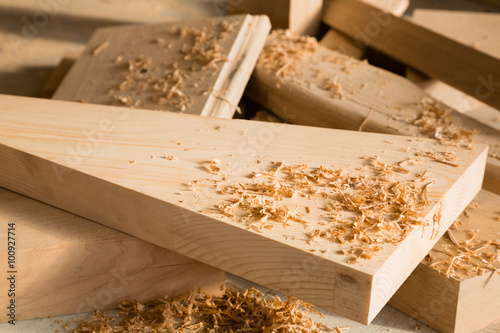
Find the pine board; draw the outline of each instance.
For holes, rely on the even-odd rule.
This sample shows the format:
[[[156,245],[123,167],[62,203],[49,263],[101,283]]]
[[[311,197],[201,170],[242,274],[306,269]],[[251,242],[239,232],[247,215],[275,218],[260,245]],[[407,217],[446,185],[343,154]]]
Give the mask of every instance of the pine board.
[[[290,29],[296,33],[313,36],[317,34],[320,26],[323,0],[310,0],[306,1],[300,0],[276,0],[272,1],[260,0],[241,0],[237,1],[229,1],[227,4],[227,12],[230,14],[235,14],[248,13],[253,14],[266,15],[270,17],[271,22],[273,29]]]
[[[298,75],[282,78],[258,64],[252,76],[245,94],[252,99],[290,123],[312,126],[358,130],[361,126],[363,131],[414,136],[423,135],[413,122],[421,116],[425,109],[422,105],[422,100],[430,98],[428,94],[407,79],[384,70],[320,46],[316,52],[307,55],[296,65]],[[497,130],[455,110],[450,110],[450,115],[457,126],[470,130],[477,129],[477,134],[473,136],[473,141],[490,145],[484,186],[486,190],[500,194],[500,159],[494,156],[500,156],[500,138]],[[321,88],[330,78],[335,78],[343,93],[343,98],[333,98],[330,91]]]
[[[169,111],[218,117],[231,118],[235,111],[247,82],[270,29],[269,19],[264,16],[239,15],[241,16],[220,17],[201,20],[145,25],[129,25],[101,28],[96,30],[83,53],[72,67],[53,96],[53,99],[108,105],[124,105],[148,109]],[[150,64],[140,71],[132,74],[138,80],[122,85],[126,80],[130,66],[129,61],[136,61],[142,56],[149,58]],[[199,52],[190,59],[185,58],[193,48],[195,37],[201,42]],[[220,47],[220,56],[210,55],[212,50],[211,37]],[[188,28],[184,38],[176,32],[180,28]],[[204,36],[194,36],[204,28]],[[164,81],[171,76],[165,87]],[[227,32],[223,25],[228,24]],[[188,31],[198,30],[193,33]]]
[[[167,295],[173,296],[200,288],[210,294],[221,295],[225,282],[225,274],[221,271],[181,255],[34,200],[0,188],[0,223],[6,231],[8,223],[15,223],[16,259],[16,320],[20,320],[86,312],[106,308],[113,308],[124,299],[137,299],[143,301]],[[0,238],[0,257],[4,259],[1,264],[2,271],[7,273],[7,232],[3,232]],[[8,290],[7,279],[1,278],[0,285],[1,290]],[[5,322],[11,319],[2,313],[0,322]],[[11,299],[2,297],[2,308]]]
[[[483,145],[475,145],[473,150],[437,146],[434,140],[411,140],[405,137],[235,120],[228,120],[160,112],[2,96],[0,147],[1,156],[0,185],[213,266],[296,297],[360,322],[369,323],[472,198],[480,187],[487,151]],[[425,210],[425,220],[437,222],[430,228],[416,227],[399,246],[386,245],[375,259],[356,264],[348,264],[345,256],[337,253],[339,245],[328,243],[329,253],[313,252],[318,247],[309,244],[303,227],[294,225],[286,229],[259,233],[236,221],[221,216],[203,212],[219,202],[214,193],[205,194],[186,190],[186,183],[211,176],[202,164],[219,157],[224,168],[232,166],[231,179],[237,182],[244,182],[248,173],[259,169],[258,158],[265,164],[271,161],[286,161],[289,165],[307,163],[311,166],[329,165],[344,166],[348,171],[365,164],[361,156],[379,156],[389,163],[399,162],[405,157],[401,151],[408,147],[421,150],[444,149],[456,152],[458,168],[424,159],[416,171],[431,170],[436,182],[429,190],[429,199],[436,203]],[[92,129],[104,131],[99,140],[92,141],[86,136]],[[174,155],[177,161],[150,157]],[[352,142],[364,142],[362,149]],[[311,214],[312,223],[318,220]],[[307,269],[296,269],[302,265]]]
[[[400,18],[360,1],[338,0],[327,0],[324,5],[323,18],[324,22],[344,33],[361,41],[369,46],[386,54],[424,73],[429,76],[440,80],[468,94],[478,98],[485,103],[500,110],[500,90],[497,85],[500,80],[500,60],[484,53],[420,26],[404,18]]]
[[[430,267],[428,261],[424,260],[410,276],[389,302],[390,305],[401,311],[441,332],[446,333],[450,332],[457,333],[474,332],[500,322],[500,274],[491,271],[481,276],[466,277],[462,280],[455,278],[449,278]],[[467,233],[467,230],[479,230],[478,240],[494,240],[500,238],[500,211],[498,206],[500,202],[500,196],[483,190],[473,199],[480,204],[479,208],[471,211],[471,218],[462,217],[464,225],[452,231],[456,238]],[[430,252],[434,255],[439,256],[438,250],[442,250],[443,239],[441,239]]]

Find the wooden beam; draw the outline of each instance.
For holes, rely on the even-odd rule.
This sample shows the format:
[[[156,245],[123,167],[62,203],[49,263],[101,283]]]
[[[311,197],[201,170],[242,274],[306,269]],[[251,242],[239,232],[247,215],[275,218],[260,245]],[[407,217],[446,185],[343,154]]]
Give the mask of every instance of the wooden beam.
[[[299,34],[314,36],[317,35],[320,25],[323,0],[276,0],[272,1],[260,0],[241,0],[234,2],[229,2],[227,10],[229,14],[238,14],[247,13],[255,15],[266,15],[270,18],[273,29],[290,29]]]
[[[329,25],[367,45],[384,53],[415,68],[431,77],[438,79],[466,93],[479,99],[495,108],[500,109],[500,60],[415,24],[404,18],[400,18],[360,1],[340,0],[326,0],[324,6],[323,21]]]
[[[0,188],[0,223],[7,230],[9,224],[14,224],[12,237],[15,241],[15,261],[12,268],[7,267],[7,231],[0,234],[0,257],[5,258],[0,265],[3,272],[15,271],[15,292],[16,320],[20,320],[77,313],[116,307],[123,299],[135,299],[143,301],[158,297],[178,295],[199,288],[210,294],[219,295],[223,292],[225,281],[224,272],[165,249],[39,202]],[[0,280],[0,287],[7,292],[10,288],[10,282],[5,277]],[[6,295],[2,297],[1,307],[7,307],[11,298]],[[5,311],[0,317],[0,322],[11,320]]]
[[[416,136],[431,136],[435,133],[422,133],[422,129],[414,123],[428,108],[423,101],[433,99],[421,89],[407,79],[363,62],[348,58],[340,53],[318,46],[315,51],[307,54],[293,65],[298,74],[283,77],[266,68],[259,61],[246,91],[246,95],[288,122],[303,125],[358,130],[392,134]],[[458,127],[478,131],[471,140],[490,145],[488,162],[485,178],[485,189],[500,194],[500,138],[497,130],[454,110],[450,110],[450,116]],[[322,88],[329,85],[333,78],[341,91],[338,95],[332,97],[332,91]],[[437,107],[443,110],[450,109],[443,104],[436,102]]]
[[[3,96],[0,117],[0,185],[208,264],[286,293],[360,322],[369,323],[478,191],[481,185],[487,150],[484,145],[473,145],[473,150],[438,145],[435,140],[423,139],[411,140],[405,137],[235,120],[231,120],[94,105]],[[294,221],[289,228],[257,231],[237,220],[207,211],[229,197],[199,183],[199,191],[190,191],[195,180],[212,179],[237,184],[246,184],[251,174],[272,166],[274,161],[286,161],[287,165],[306,164],[313,168],[324,166],[342,167],[346,172],[357,172],[366,162],[363,156],[379,156],[386,163],[396,163],[414,156],[414,151],[449,151],[456,158],[451,166],[422,157],[420,165],[408,166],[410,172],[396,177],[402,180],[408,180],[425,171],[430,171],[435,181],[427,187],[430,204],[422,213],[430,227],[415,227],[398,246],[384,244],[375,259],[348,264],[347,257],[339,252],[346,247],[334,242],[311,244],[308,234],[314,228],[323,229],[320,217],[325,198],[313,202],[305,197],[285,198],[282,203],[307,212],[308,228]],[[219,158],[221,172],[230,174],[229,178],[210,173],[219,171],[209,162]],[[303,206],[310,204],[310,214]]]
[[[437,330],[444,333],[459,333],[474,332],[500,322],[500,274],[491,271],[483,275],[476,275],[469,277],[462,275],[463,279],[448,277],[431,267],[428,260],[423,260],[402,286],[390,300],[390,305]],[[478,241],[496,240],[500,232],[498,205],[500,201],[500,196],[486,191],[482,190],[474,200],[479,203],[479,208],[470,211],[471,218],[462,217],[463,225],[451,230],[457,239],[467,239],[471,236],[466,234],[471,230],[478,230]],[[450,243],[445,235],[434,247],[430,254],[437,260],[445,258],[449,260],[443,253],[443,246]]]
[[[413,12],[412,20],[417,23],[438,33],[440,33],[456,41],[473,47],[496,58],[500,58],[500,36],[491,32],[500,30],[500,14],[496,13],[491,13],[456,11],[418,9]],[[500,114],[497,110],[466,94],[438,80],[429,78],[425,76],[420,78],[417,72],[410,68],[407,71],[407,77],[432,96],[446,104],[462,112],[466,112],[471,117],[489,126],[500,130]]]
[[[221,17],[202,20],[145,25],[130,25],[100,28],[96,30],[83,53],[72,67],[53,96],[54,99],[83,102],[95,104],[118,105],[179,112],[217,117],[231,118],[235,111],[270,28],[269,18],[262,16],[240,15],[231,17]]]
[[[500,30],[500,13],[496,13],[465,11],[425,9],[415,9],[412,14],[411,19],[415,23],[467,46],[472,47],[495,58],[500,58],[500,36],[495,32]]]

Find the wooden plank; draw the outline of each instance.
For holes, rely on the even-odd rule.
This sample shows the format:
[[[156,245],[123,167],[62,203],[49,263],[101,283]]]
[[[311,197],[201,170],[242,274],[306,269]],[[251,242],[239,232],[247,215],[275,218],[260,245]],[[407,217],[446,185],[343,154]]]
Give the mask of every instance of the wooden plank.
[[[360,1],[338,0],[327,0],[324,6],[323,21],[342,32],[363,42],[369,46],[397,59],[422,72],[429,76],[440,80],[470,95],[474,96],[490,106],[500,109],[500,60],[457,42],[413,23],[405,18],[399,18]]]
[[[433,10],[418,9],[413,12],[412,20],[416,23],[464,44],[471,46],[496,58],[500,58],[500,38],[498,34],[493,34],[490,32],[500,30],[500,14],[496,13],[467,12],[459,11]],[[500,116],[497,110],[462,92],[438,80],[425,77],[415,83],[432,96],[446,104],[460,111],[469,113],[468,115],[489,126],[500,129]],[[417,76],[410,68],[407,72],[407,77],[412,80]]]
[[[428,260],[423,260],[392,298],[389,303],[393,307],[432,327],[441,332],[450,332],[457,333],[474,332],[500,322],[500,274],[493,272],[482,275],[476,275],[469,277],[462,275],[463,279],[452,277],[448,278],[442,273],[431,267]],[[470,212],[471,218],[462,217],[463,225],[451,231],[456,239],[467,239],[471,236],[465,236],[469,230],[478,230],[478,240],[483,241],[499,239],[500,229],[498,204],[500,203],[500,196],[486,191],[482,190],[474,200],[479,203],[480,207]],[[442,253],[444,244],[449,244],[449,240],[443,237],[430,252],[437,259],[447,258]]]
[[[271,22],[273,29],[290,29],[299,34],[314,36],[317,34],[320,26],[323,0],[310,0],[306,1],[300,0],[276,0],[272,1],[258,0],[241,0],[234,2],[229,2],[227,6],[228,13],[233,14],[238,14],[247,13],[255,15],[266,15],[270,17]]]
[[[209,116],[231,118],[235,111],[270,28],[268,17],[243,15],[231,17],[221,17],[203,20],[145,25],[134,25],[100,28],[95,32],[82,55],[73,66],[54,95],[54,99],[100,104],[125,105],[149,109],[174,111]],[[99,47],[109,45],[101,50]]]
[[[178,295],[199,288],[216,295],[221,294],[225,283],[225,276],[224,272],[165,249],[17,194],[0,188],[0,220],[2,227],[6,230],[9,223],[14,223],[15,253],[15,263],[13,268],[7,267],[7,232],[2,233],[0,240],[2,247],[0,251],[2,272],[15,271],[15,290],[16,320],[20,320],[84,312],[115,307],[124,299],[146,300],[167,295]],[[5,291],[9,290],[10,282],[5,277],[0,280],[0,288]],[[1,307],[7,307],[11,297],[2,297]],[[5,311],[0,318],[0,322],[6,322],[11,319]]]
[[[200,261],[302,299],[363,323],[369,323],[457,216],[479,190],[487,151],[484,145],[473,145],[473,150],[438,145],[435,140],[423,139],[413,140],[403,137],[237,120],[228,120],[161,112],[2,96],[0,143],[0,185],[135,236]],[[410,179],[425,170],[431,171],[435,182],[427,187],[431,204],[421,213],[432,227],[415,227],[400,244],[383,246],[375,259],[356,263],[347,263],[349,258],[339,252],[346,247],[334,242],[311,244],[308,234],[314,228],[323,229],[321,215],[325,198],[312,202],[307,197],[283,198],[285,204],[295,210],[310,204],[308,228],[294,222],[286,229],[256,231],[249,226],[225,216],[205,212],[228,197],[200,184],[200,191],[189,191],[189,183],[197,180],[218,178],[207,170],[207,161],[219,158],[222,172],[230,172],[229,184],[247,184],[249,174],[272,166],[272,161],[286,161],[288,165],[308,163],[310,167],[329,166],[342,166],[346,172],[354,172],[367,163],[363,156],[379,156],[384,162],[393,163],[414,155],[415,151],[431,151],[435,149],[456,153],[455,167],[423,158],[420,165],[409,166],[410,172],[400,179]],[[352,142],[364,142],[360,150]]]
[[[422,132],[422,127],[414,124],[429,108],[428,103],[436,103],[437,108],[445,110],[449,108],[432,100],[428,94],[405,78],[347,57],[318,45],[314,47],[314,51],[305,51],[303,57],[290,64],[297,72],[284,77],[271,70],[267,69],[264,60],[268,57],[273,60],[272,47],[266,50],[261,57],[247,88],[246,95],[288,122],[303,125],[358,130],[412,136],[433,136],[435,132],[429,133]],[[472,138],[473,141],[488,144],[490,148],[484,188],[495,193],[500,193],[500,142],[498,131],[454,110],[449,110],[449,115],[457,127],[478,131]],[[285,43],[280,39],[288,37],[274,34],[270,38],[269,43]],[[340,91],[336,95],[329,89],[322,87],[332,88],[332,78]],[[296,47],[306,49],[305,44],[298,42]],[[290,46],[290,52],[294,52],[295,46]]]
[[[500,58],[500,35],[494,32],[500,31],[500,13],[491,13],[467,11],[445,10],[419,9],[415,9],[412,14],[411,19],[414,22],[437,33],[441,34],[460,43],[467,45],[496,58]]]

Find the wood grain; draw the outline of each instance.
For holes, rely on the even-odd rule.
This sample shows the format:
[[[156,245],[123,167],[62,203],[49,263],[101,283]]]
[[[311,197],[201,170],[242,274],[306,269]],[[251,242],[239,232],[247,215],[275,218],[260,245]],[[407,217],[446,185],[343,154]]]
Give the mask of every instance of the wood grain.
[[[86,312],[106,308],[113,308],[125,299],[147,300],[166,295],[172,296],[188,292],[200,288],[210,294],[221,295],[225,282],[225,274],[221,271],[173,252],[39,202],[0,188],[0,224],[7,229],[7,223],[15,223],[16,255],[16,289],[17,320]],[[7,258],[7,245],[0,248],[0,257]],[[0,282],[1,290],[8,290],[7,281],[4,277]],[[7,235],[5,231],[0,237],[0,244],[7,244]],[[1,263],[2,271],[7,272],[6,260]],[[11,319],[2,314],[0,323]],[[7,298],[2,298],[2,306],[6,305]]]
[[[404,18],[400,18],[360,1],[338,0],[326,0],[324,6],[323,21],[342,32],[426,74],[431,77],[438,79],[466,93],[479,99],[490,106],[500,109],[500,60],[415,24]]]
[[[266,15],[270,17],[271,22],[273,29],[290,29],[299,34],[315,36],[318,32],[320,25],[323,0],[310,0],[306,1],[300,0],[276,0],[272,1],[260,0],[241,0],[234,2],[229,2],[227,6],[228,13],[233,14],[249,13],[255,15]]]
[[[412,123],[420,117],[425,109],[422,105],[422,101],[431,97],[417,86],[405,78],[365,63],[350,59],[342,54],[320,46],[317,51],[306,56],[296,65],[299,75],[281,78],[259,65],[255,69],[245,94],[249,97],[288,122],[303,125],[358,130],[361,126],[364,131],[413,136],[422,136],[420,129]],[[450,110],[450,115],[457,126],[478,131],[473,137],[474,142],[488,144],[490,148],[485,177],[485,189],[495,193],[500,193],[500,159],[494,156],[500,156],[500,138],[497,130],[455,110]],[[333,98],[330,92],[321,88],[328,79],[335,78],[343,93],[342,98]]]
[[[485,146],[475,144],[473,150],[437,146],[434,140],[410,140],[405,137],[235,120],[228,120],[160,112],[2,96],[0,143],[0,185],[169,249],[192,258],[307,301],[363,323],[371,321],[438,239],[430,237],[434,233],[440,236],[479,190],[487,152]],[[395,163],[405,157],[402,151],[408,147],[422,150],[445,149],[456,152],[458,168],[424,159],[407,177],[414,177],[414,172],[431,171],[436,181],[429,190],[429,199],[438,204],[424,210],[425,218],[431,223],[440,208],[443,215],[432,228],[415,228],[399,246],[385,246],[376,259],[356,264],[347,264],[338,244],[328,243],[328,253],[310,252],[318,247],[310,244],[302,225],[286,228],[286,234],[281,230],[258,232],[250,230],[243,224],[225,217],[202,212],[218,202],[215,193],[187,191],[186,183],[211,176],[202,163],[219,157],[222,166],[229,168],[233,182],[244,182],[248,174],[262,168],[258,162],[285,161],[290,164],[307,163],[311,166],[334,165],[352,170],[363,165],[362,156],[379,156],[389,163]],[[99,140],[90,140],[87,134],[99,129],[103,132]],[[175,161],[152,157],[174,155]],[[312,228],[318,220],[311,214]],[[358,148],[356,142],[363,142],[363,148]]]
[[[461,280],[454,278],[449,278],[430,267],[428,261],[424,260],[410,276],[389,302],[390,305],[441,332],[448,333],[474,332],[500,322],[500,275],[494,272]],[[482,189],[474,200],[480,204],[479,208],[471,211],[471,218],[462,218],[465,224],[452,232],[458,237],[470,230],[478,230],[478,240],[485,240],[497,239],[500,232],[499,211],[500,196],[486,191]],[[435,246],[431,252],[438,255],[444,241],[442,238]]]
[[[53,99],[110,105],[120,103],[114,100],[113,94],[119,95],[120,86],[127,76],[129,65],[129,60],[133,61],[143,56],[151,59],[151,66],[143,71],[145,76],[149,72],[161,77],[173,72],[178,68],[185,81],[179,90],[191,101],[184,113],[217,117],[232,118],[270,28],[269,18],[262,16],[240,15],[232,17],[221,17],[202,20],[145,25],[132,25],[100,28],[96,30],[83,53],[72,67],[55,93]],[[189,34],[184,38],[172,32],[172,28],[179,28],[215,30],[220,24],[228,24],[232,27],[227,31],[226,37],[216,36],[221,49],[221,58],[204,69],[197,68],[192,72],[193,60],[186,60],[186,52],[180,50],[195,38]],[[152,91],[142,89],[145,78],[138,80],[126,94],[134,99],[131,106],[157,110],[180,111],[180,109],[168,104],[162,104],[148,96]],[[110,45],[94,56],[93,51],[107,40]],[[162,91],[153,90],[156,95]]]

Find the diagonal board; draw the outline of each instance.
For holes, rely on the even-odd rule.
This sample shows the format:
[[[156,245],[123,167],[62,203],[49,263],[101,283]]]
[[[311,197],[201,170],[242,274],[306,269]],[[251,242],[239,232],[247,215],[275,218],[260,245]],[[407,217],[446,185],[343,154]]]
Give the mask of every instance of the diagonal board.
[[[0,186],[10,189],[172,250],[189,257],[297,297],[363,323],[369,323],[477,192],[481,186],[487,152],[484,145],[474,145],[472,150],[439,145],[433,140],[246,121],[217,119],[151,111],[4,96],[0,114]],[[417,164],[409,167],[409,174],[398,176],[404,184],[427,170],[432,176],[434,183],[425,185],[431,204],[422,211],[427,227],[416,226],[399,245],[384,244],[372,260],[349,263],[342,251],[355,250],[356,242],[346,247],[334,242],[311,242],[310,231],[324,228],[323,205],[330,200],[328,195],[316,197],[314,187],[309,195],[287,198],[285,202],[292,215],[298,210],[307,218],[306,229],[302,223],[293,222],[287,227],[259,232],[246,223],[207,211],[228,199],[228,195],[211,190],[210,184],[219,181],[248,187],[249,174],[270,168],[273,161],[286,161],[287,165],[307,164],[318,171],[320,166],[341,167],[345,172],[372,175],[365,156],[377,157],[392,165],[414,157],[416,152],[444,151],[457,157],[451,165],[424,158],[417,158]],[[216,173],[219,168],[227,175],[213,175],[209,170]]]
[[[495,108],[500,109],[500,60],[484,53],[420,26],[404,18],[399,18],[362,1],[338,0],[325,0],[323,15],[323,21],[327,24],[365,44],[386,54],[432,77],[440,80],[472,96]]]
[[[270,37],[247,88],[246,95],[284,119],[295,124],[385,133],[402,135],[434,137],[435,133],[446,139],[451,139],[463,129],[477,132],[472,136],[471,141],[490,145],[484,187],[491,192],[500,193],[500,139],[498,130],[485,125],[434,100],[420,88],[405,78],[323,47],[314,40],[297,40],[292,36],[273,32]],[[281,59],[273,50],[279,45],[284,45]],[[285,64],[282,59],[288,61],[284,70],[278,69]],[[450,121],[454,122],[453,126],[448,125]],[[462,144],[467,144],[467,140],[463,140]],[[450,134],[445,134],[449,128]]]
[[[124,299],[136,299],[140,301],[147,301],[154,298],[182,294],[199,288],[208,294],[221,295],[225,282],[224,272],[186,257],[55,208],[0,188],[0,224],[7,229],[9,223],[14,223],[13,234],[16,261],[9,270],[7,263],[7,232],[0,234],[0,243],[5,245],[0,250],[2,272],[16,271],[16,320],[21,320],[92,311],[116,306]],[[1,290],[9,290],[9,281],[5,278],[1,278],[0,285]],[[0,322],[5,322],[12,319],[4,312],[0,317]],[[7,308],[10,298],[2,297],[1,306]]]
[[[131,106],[137,108],[172,111],[228,118],[232,118],[271,27],[269,20],[266,16],[239,15],[235,16],[212,18],[203,20],[145,25],[130,25],[100,28],[96,30],[83,53],[72,67],[55,93],[52,99],[75,101],[96,104]]]

